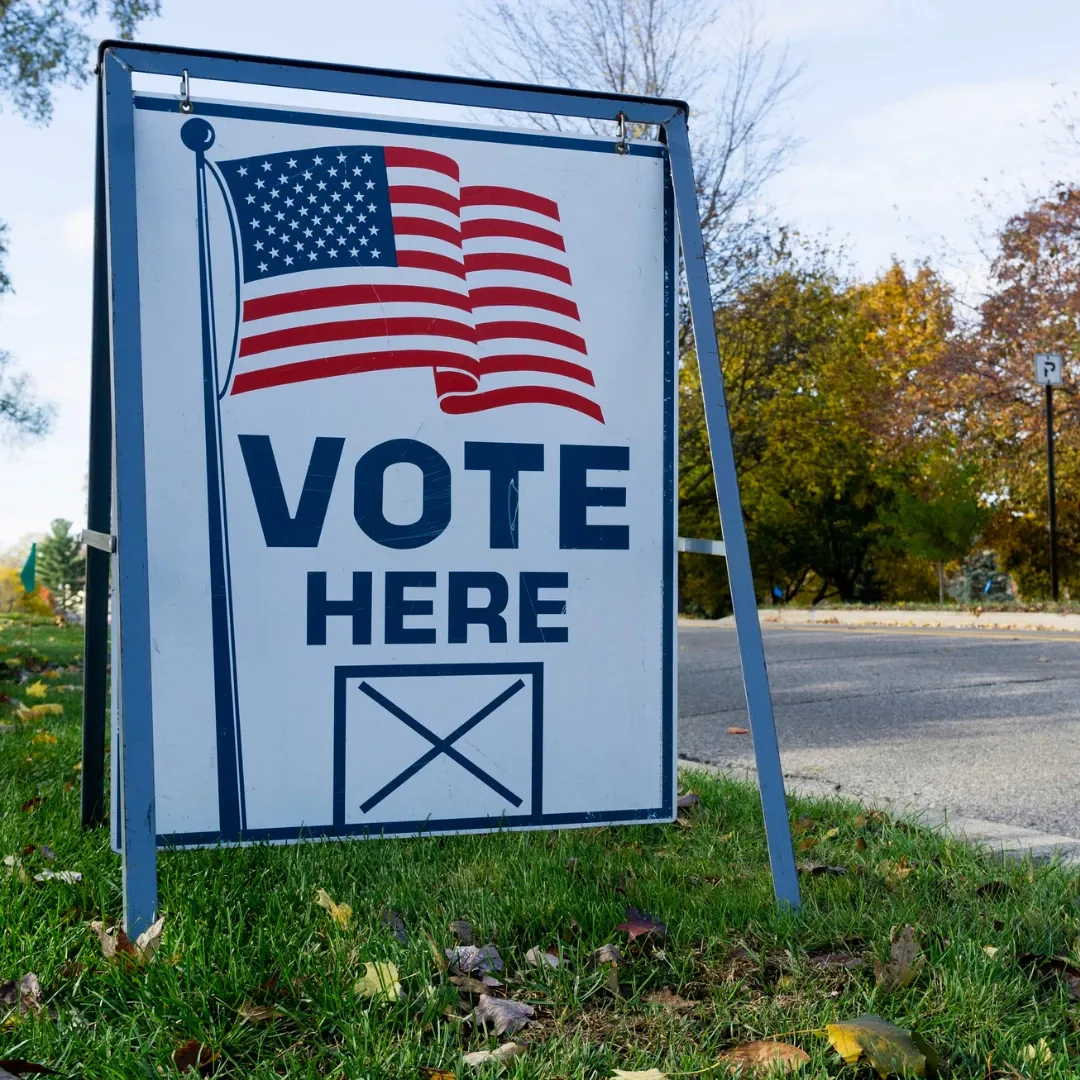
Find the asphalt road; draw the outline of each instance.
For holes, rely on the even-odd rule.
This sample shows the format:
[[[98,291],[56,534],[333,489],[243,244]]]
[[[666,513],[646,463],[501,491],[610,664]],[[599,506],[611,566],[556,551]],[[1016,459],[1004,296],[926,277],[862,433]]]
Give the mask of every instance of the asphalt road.
[[[1080,838],[1080,636],[1044,633],[764,628],[764,637],[784,774],[828,783],[840,791]],[[723,765],[754,765],[751,736],[727,734],[727,727],[747,726],[735,630],[729,628],[693,627],[679,630],[679,748],[681,757]]]

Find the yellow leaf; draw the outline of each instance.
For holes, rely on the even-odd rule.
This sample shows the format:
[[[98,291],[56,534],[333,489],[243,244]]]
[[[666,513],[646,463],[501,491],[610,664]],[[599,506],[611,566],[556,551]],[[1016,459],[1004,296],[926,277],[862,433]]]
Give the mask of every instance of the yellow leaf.
[[[333,901],[325,890],[320,888],[316,892],[315,903],[327,910],[334,922],[343,929],[347,927],[353,913],[351,906],[346,903],[339,904]]]
[[[54,715],[63,716],[63,707],[57,703],[46,703],[32,706],[19,712],[20,719],[27,720],[32,720]]]
[[[392,1001],[402,999],[404,995],[399,979],[398,969],[393,962],[366,962],[363,976],[355,986],[355,992],[361,996],[372,999],[381,998]]]
[[[840,831],[838,827],[833,827],[826,831],[823,835],[822,839],[826,840],[834,838],[838,836]]]
[[[57,744],[57,738],[46,730],[43,729],[33,736],[32,742],[35,744],[44,744],[53,745]]]
[[[47,688],[41,680],[39,680],[27,687],[25,692],[28,697],[43,699],[47,693]]]
[[[53,680],[59,679],[61,672],[57,669],[53,669],[48,671],[42,672],[42,678]]]
[[[830,1042],[847,1064],[854,1064],[863,1053],[882,1079],[892,1074],[925,1076],[929,1066],[932,1072],[937,1066],[937,1056],[931,1047],[916,1033],[900,1028],[872,1014],[867,1014],[852,1020],[826,1025],[826,1032]]]
[[[667,1080],[667,1075],[656,1068],[644,1071],[626,1071],[615,1069],[612,1080]]]
[[[983,951],[989,958],[994,959],[997,955],[999,951],[998,947],[988,945],[983,947]]]
[[[1037,1065],[1047,1065],[1052,1061],[1053,1055],[1049,1046],[1044,1038],[1040,1038],[1037,1044],[1029,1044],[1023,1047],[1021,1052],[1021,1056],[1024,1061]]]

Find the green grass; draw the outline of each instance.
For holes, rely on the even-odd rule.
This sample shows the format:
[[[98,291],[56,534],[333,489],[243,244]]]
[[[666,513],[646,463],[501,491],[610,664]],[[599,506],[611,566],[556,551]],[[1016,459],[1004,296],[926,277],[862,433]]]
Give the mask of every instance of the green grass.
[[[459,918],[472,922],[478,943],[495,942],[507,964],[509,994],[536,1006],[536,1021],[514,1037],[530,1048],[510,1065],[483,1067],[510,1077],[609,1077],[614,1069],[706,1070],[726,1047],[786,1032],[812,1056],[803,1077],[871,1076],[867,1066],[846,1066],[814,1029],[870,1011],[904,1027],[915,1027],[939,1050],[952,1077],[1078,1075],[1080,1044],[1067,987],[1060,976],[1038,977],[1016,961],[1020,953],[1075,956],[1080,919],[1076,876],[1057,867],[1000,863],[944,837],[886,822],[857,825],[858,808],[846,803],[792,801],[792,815],[814,819],[801,836],[819,840],[803,857],[848,868],[845,875],[802,876],[805,904],[799,913],[778,911],[773,902],[757,794],[745,786],[690,773],[682,781],[703,795],[687,827],[663,826],[165,853],[158,862],[165,929],[159,957],[145,968],[105,961],[85,921],[121,913],[120,868],[103,829],[86,835],[79,829],[79,691],[80,675],[66,672],[46,685],[65,716],[27,724],[12,720],[12,703],[0,704],[0,722],[18,726],[0,736],[0,856],[45,844],[57,854],[48,864],[37,851],[23,859],[30,874],[46,867],[82,871],[82,884],[26,884],[0,866],[0,982],[36,971],[44,990],[44,1013],[0,1025],[0,1058],[29,1058],[81,1079],[176,1076],[171,1057],[181,1043],[196,1037],[219,1053],[216,1076],[239,1078],[418,1078],[420,1066],[475,1074],[460,1054],[501,1041],[460,1020],[459,992],[436,966],[426,934],[442,949],[454,943],[447,924]],[[26,658],[31,646],[52,664],[73,665],[82,645],[79,631],[0,620],[0,661]],[[888,956],[890,928],[912,923],[928,962],[913,986],[889,993],[876,986],[871,962]],[[369,960],[394,961],[406,994],[401,1004],[369,1003],[352,990]],[[669,926],[661,949],[627,946],[617,927],[628,904],[655,915]],[[586,962],[591,951],[610,941],[623,947],[619,998]],[[523,954],[535,945],[561,946],[569,966],[540,974],[528,968]],[[341,930],[312,899],[318,887],[355,909],[350,926]],[[821,971],[813,954],[841,950],[866,958],[862,971]],[[237,1011],[244,1001],[277,1006],[283,1015],[271,1024],[242,1023]],[[643,1000],[665,986],[699,1005],[676,1013]],[[1045,1038],[1055,1057],[1046,1067],[1023,1064],[1023,1046]],[[381,922],[385,907],[398,912],[410,936],[403,944]],[[904,880],[888,882],[884,862],[905,859],[914,869]],[[15,665],[8,665],[0,691],[25,699]],[[57,741],[34,739],[43,726]]]

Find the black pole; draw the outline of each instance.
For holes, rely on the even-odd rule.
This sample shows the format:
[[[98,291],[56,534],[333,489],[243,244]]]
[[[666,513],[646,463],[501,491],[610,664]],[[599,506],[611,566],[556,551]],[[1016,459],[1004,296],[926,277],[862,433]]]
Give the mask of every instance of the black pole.
[[[90,425],[87,528],[106,534],[111,534],[112,438],[107,257],[106,242],[102,92],[98,87],[95,199]],[[104,821],[104,777],[107,704],[108,625],[110,553],[87,545],[84,646],[84,698],[83,702],[81,816],[83,828],[99,827]]]
[[[1056,515],[1053,415],[1053,386],[1046,384],[1046,417],[1047,439],[1049,534],[1050,577],[1052,600],[1057,603],[1059,596]]]

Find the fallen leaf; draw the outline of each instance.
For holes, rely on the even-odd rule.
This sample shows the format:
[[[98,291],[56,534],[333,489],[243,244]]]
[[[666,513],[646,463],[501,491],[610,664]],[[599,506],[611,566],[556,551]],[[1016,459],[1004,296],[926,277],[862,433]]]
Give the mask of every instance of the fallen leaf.
[[[924,966],[925,961],[914,938],[914,927],[907,925],[898,934],[894,928],[890,935],[890,960],[887,965],[875,960],[875,978],[878,985],[887,990],[907,987],[916,979]]]
[[[334,922],[343,929],[347,927],[353,913],[351,906],[346,903],[339,904],[333,901],[325,889],[319,888],[315,896],[315,902],[327,911]]]
[[[807,861],[797,864],[797,872],[813,876],[828,875],[841,876],[847,874],[847,868],[842,866]]]
[[[97,936],[102,947],[104,957],[110,960],[120,956],[124,956],[138,963],[146,963],[151,959],[159,943],[165,917],[161,917],[145,931],[132,944],[123,929],[108,930],[102,922],[96,920],[89,923],[89,927]]]
[[[533,1006],[508,999],[495,998],[488,995],[482,995],[477,1003],[474,1014],[478,1023],[493,1026],[497,1036],[506,1033],[513,1034],[529,1023],[535,1012]]]
[[[174,1063],[178,1072],[183,1073],[193,1068],[201,1075],[208,1075],[217,1057],[211,1049],[196,1039],[192,1039],[176,1050],[173,1056]]]
[[[810,1056],[803,1050],[791,1044],[769,1040],[764,1040],[742,1045],[721,1054],[719,1060],[728,1065],[728,1072],[733,1075],[760,1074],[774,1075],[783,1072],[792,1072],[800,1069],[810,1061]]]
[[[808,956],[808,962],[813,966],[825,970],[857,970],[865,966],[865,962],[862,958],[846,953],[825,953]]]
[[[530,965],[536,967],[546,966],[552,968],[557,968],[563,963],[559,955],[548,950],[544,950],[539,947],[533,947],[526,952],[525,959]]]
[[[645,996],[644,1001],[649,1004],[659,1005],[675,1011],[696,1008],[698,1002],[685,999],[669,988],[664,987]]]
[[[261,1006],[245,1000],[237,1011],[242,1022],[259,1023],[269,1023],[279,1018],[283,1015],[275,1006]]]
[[[29,1012],[36,1014],[42,1009],[42,990],[37,974],[30,972],[23,975],[18,981],[12,980],[0,984],[0,1005],[17,1006],[19,1015],[24,1015]]]
[[[19,881],[24,884],[28,884],[30,879],[25,870],[19,857],[14,855],[8,855],[3,860],[4,866],[8,868],[9,874],[16,876]]]
[[[54,861],[57,857],[54,851],[53,851],[48,847],[44,845],[39,845],[37,849],[40,855],[47,861]]]
[[[460,974],[483,974],[493,971],[503,971],[505,966],[494,943],[485,946],[463,945],[444,951],[450,966]]]
[[[823,834],[822,839],[826,840],[834,838],[838,836],[840,831],[838,827],[832,827]]]
[[[141,961],[146,962],[150,960],[159,945],[163,929],[164,916],[157,919],[149,928],[138,936],[135,943],[135,949]]]
[[[48,1067],[22,1059],[0,1059],[0,1080],[3,1080],[4,1074],[17,1074],[17,1078],[26,1075],[59,1075],[58,1071]]]
[[[690,809],[699,804],[701,800],[698,794],[693,791],[678,795],[677,802],[677,809]]]
[[[615,1069],[613,1075],[612,1080],[668,1080],[667,1074],[657,1069],[653,1069],[642,1071],[627,1071]]]
[[[25,812],[31,812],[43,803],[43,798],[39,796],[30,799],[21,804],[21,810]]]
[[[922,1076],[937,1069],[937,1056],[927,1043],[914,1033],[898,1027],[872,1014],[867,1014],[852,1020],[825,1025],[827,1036],[832,1046],[848,1064],[855,1064],[863,1053],[882,1078],[894,1074],[911,1074]]]
[[[983,947],[983,951],[990,959],[995,959],[999,951],[998,947],[988,945]]]
[[[855,845],[857,850],[861,852],[867,850],[867,843],[865,839],[861,837],[857,837]]]
[[[418,1069],[419,1073],[428,1080],[456,1080],[456,1073],[451,1070],[445,1070],[432,1067],[420,1066]]]
[[[34,735],[33,739],[31,740],[33,744],[42,745],[56,745],[58,740],[55,736],[46,730],[42,729]]]
[[[394,937],[403,945],[408,945],[410,940],[401,915],[389,907],[383,907],[379,921],[383,927],[389,930]]]
[[[478,997],[487,993],[490,988],[501,985],[498,981],[487,975],[483,981],[467,975],[460,976],[450,976],[448,980],[464,994]]]
[[[41,882],[56,880],[66,884],[74,884],[82,882],[82,873],[73,871],[54,871],[46,869],[34,876],[34,881]]]
[[[797,850],[801,852],[812,850],[817,844],[819,840],[815,837],[805,837],[800,840],[797,846]]]
[[[665,924],[647,915],[632,907],[626,907],[626,920],[617,926],[616,931],[626,932],[631,943],[638,937],[649,936],[661,941],[665,938],[667,929]]]
[[[857,815],[854,820],[855,827],[860,829],[871,823],[884,825],[889,824],[890,820],[888,814],[877,810],[871,810]]]
[[[449,923],[449,929],[457,938],[460,944],[466,946],[473,944],[473,929],[471,924],[466,920],[454,920]]]
[[[1040,1038],[1037,1044],[1026,1044],[1021,1051],[1021,1057],[1024,1061],[1041,1066],[1049,1064],[1053,1058],[1053,1054],[1044,1037]]]
[[[914,868],[908,865],[906,856],[902,856],[898,861],[884,860],[877,867],[877,873],[884,878],[886,885],[890,888],[896,888],[911,874]]]
[[[749,734],[749,729],[741,727],[728,727],[726,732],[730,735],[745,735]]]
[[[514,1042],[506,1042],[494,1050],[484,1050],[472,1052],[463,1056],[463,1061],[466,1065],[475,1066],[491,1062],[504,1062],[519,1056],[525,1052],[525,1048]],[[454,1076],[451,1072],[449,1076]]]
[[[816,822],[812,819],[806,816],[800,816],[792,825],[792,832],[793,836],[799,836],[811,830],[816,826]]]
[[[398,969],[394,963],[390,962],[375,961],[364,963],[364,974],[354,988],[355,992],[361,996],[372,999],[380,998],[391,1001],[403,999],[404,993],[399,980]]]
[[[47,692],[47,687],[40,679],[32,684],[26,687],[25,692],[26,696],[39,699],[45,699]]]
[[[623,958],[617,946],[613,944],[605,944],[596,949],[590,954],[589,961],[590,965],[597,966],[604,964],[619,964],[623,962]]]

